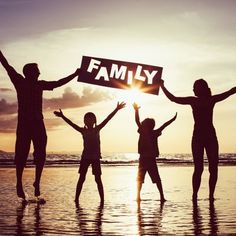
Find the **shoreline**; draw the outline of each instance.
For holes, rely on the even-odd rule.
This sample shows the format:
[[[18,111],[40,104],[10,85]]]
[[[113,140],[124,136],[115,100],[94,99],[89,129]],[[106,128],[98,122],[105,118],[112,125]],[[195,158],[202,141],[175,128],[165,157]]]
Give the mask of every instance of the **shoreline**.
[[[157,162],[158,167],[171,167],[175,166],[180,167],[194,167],[194,163],[192,162],[169,162],[165,163],[161,162]],[[138,166],[138,162],[126,163],[113,163],[115,162],[103,163],[101,161],[101,166],[106,167],[113,167],[132,166]],[[78,168],[80,164],[81,163],[78,163],[74,164],[45,164],[44,168]],[[218,166],[229,166],[233,167],[236,166],[236,163],[234,162],[230,163],[219,163]],[[0,168],[15,168],[15,165],[9,164],[3,165],[5,164],[0,164]],[[33,168],[36,166],[33,164],[28,164],[24,167],[27,168]],[[207,167],[208,165],[207,161],[205,164],[204,162],[204,167]]]

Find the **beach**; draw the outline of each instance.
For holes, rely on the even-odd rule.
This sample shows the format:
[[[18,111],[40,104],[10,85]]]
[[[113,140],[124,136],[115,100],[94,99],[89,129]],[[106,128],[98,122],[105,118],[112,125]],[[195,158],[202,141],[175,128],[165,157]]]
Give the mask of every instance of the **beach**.
[[[159,170],[167,202],[160,204],[158,191],[155,185],[151,183],[150,176],[146,176],[142,191],[142,201],[138,205],[136,201],[136,184],[137,164],[131,165],[102,165],[102,177],[105,194],[105,205],[101,207],[94,177],[90,168],[81,194],[79,207],[75,205],[74,200],[75,189],[78,177],[78,167],[46,167],[43,171],[41,189],[42,195],[46,200],[46,204],[39,204],[32,201],[26,204],[22,204],[15,195],[15,171],[14,167],[0,168],[0,187],[1,191],[0,198],[0,235],[117,235],[198,235],[202,234],[213,235],[236,234],[236,166],[219,166],[219,176],[215,194],[216,200],[212,205],[208,199],[208,173],[206,165],[202,179],[202,183],[197,204],[193,204],[191,200],[192,189],[191,180],[193,165],[159,165]],[[25,190],[31,200],[33,199],[33,190],[34,168],[25,168],[24,177]]]

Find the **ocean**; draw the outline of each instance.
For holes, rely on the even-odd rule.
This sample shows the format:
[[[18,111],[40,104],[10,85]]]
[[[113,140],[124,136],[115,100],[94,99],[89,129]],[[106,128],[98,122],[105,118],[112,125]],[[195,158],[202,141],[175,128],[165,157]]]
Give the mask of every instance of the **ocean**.
[[[47,156],[45,166],[75,166],[79,164],[81,157],[81,153],[72,153],[74,154],[66,153],[48,153]],[[137,163],[139,157],[138,153],[104,153],[102,156],[101,163],[105,165],[129,165]],[[181,164],[185,165],[193,163],[192,154],[180,153],[178,154],[161,154],[157,159],[157,163],[164,164]],[[219,165],[236,165],[236,153],[221,153],[219,157]],[[8,152],[0,151],[0,166],[14,166],[14,153]],[[33,164],[33,157],[30,153],[27,163],[29,166]],[[205,155],[204,160],[207,164],[207,159]]]

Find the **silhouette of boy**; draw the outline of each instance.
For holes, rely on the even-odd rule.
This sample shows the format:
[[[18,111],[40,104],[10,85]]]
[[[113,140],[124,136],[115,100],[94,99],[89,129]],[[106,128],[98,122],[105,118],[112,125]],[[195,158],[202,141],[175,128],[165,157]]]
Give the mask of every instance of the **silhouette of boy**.
[[[141,200],[140,195],[141,189],[145,179],[146,171],[150,175],[152,182],[156,184],[160,194],[160,198],[161,202],[165,201],[162,185],[156,161],[156,159],[159,155],[159,150],[157,141],[159,136],[161,135],[163,130],[175,120],[177,116],[177,112],[173,118],[166,122],[160,127],[154,130],[155,124],[155,119],[147,118],[141,122],[139,116],[139,107],[135,102],[133,105],[135,112],[135,120],[138,127],[139,138],[138,145],[138,151],[140,155],[139,162],[138,170],[137,187],[137,199],[138,203]]]
[[[215,129],[213,123],[213,110],[216,103],[224,100],[235,93],[236,93],[236,87],[233,88],[223,93],[215,95],[212,95],[209,87],[206,81],[202,79],[194,81],[193,89],[195,96],[181,97],[177,97],[172,94],[168,91],[164,85],[164,81],[161,81],[161,87],[163,91],[167,98],[176,103],[184,105],[191,105],[194,121],[194,127],[192,139],[192,152],[194,164],[194,172],[192,178],[192,183],[193,191],[192,200],[196,201],[201,182],[201,176],[203,172],[204,166],[204,149],[206,152],[209,164],[209,170],[210,174],[209,181],[209,199],[214,201],[214,193],[216,184],[217,182],[218,172],[219,147]]]
[[[35,177],[35,181],[33,185],[35,189],[34,193],[36,197],[40,196],[40,180],[46,157],[46,151],[47,137],[43,119],[42,108],[42,98],[44,90],[52,90],[67,83],[78,75],[80,69],[78,69],[72,74],[65,78],[55,81],[48,81],[38,80],[40,73],[37,63],[32,63],[26,64],[23,68],[24,77],[16,71],[8,62],[0,50],[0,61],[7,72],[16,90],[18,102],[18,121],[16,134],[15,155],[16,173],[17,181],[16,188],[18,197],[25,199],[25,195],[22,184],[22,176],[29,152],[31,141],[33,142],[34,150],[33,154],[36,167]]]
[[[97,122],[95,114],[91,112],[86,113],[84,116],[84,122],[85,126],[81,127],[75,124],[65,116],[61,110],[57,111],[53,111],[55,115],[62,118],[63,120],[76,130],[82,134],[84,147],[81,158],[79,173],[80,174],[76,189],[75,201],[78,205],[79,201],[79,197],[82,189],[83,184],[85,180],[88,168],[91,164],[92,168],[92,172],[95,177],[95,179],[100,197],[101,203],[102,205],[104,202],[104,192],[101,177],[102,172],[101,171],[100,158],[101,160],[100,139],[100,131],[110,120],[117,112],[119,110],[125,107],[125,103],[124,102],[118,103],[114,111],[108,115],[108,116],[104,121],[97,125]]]

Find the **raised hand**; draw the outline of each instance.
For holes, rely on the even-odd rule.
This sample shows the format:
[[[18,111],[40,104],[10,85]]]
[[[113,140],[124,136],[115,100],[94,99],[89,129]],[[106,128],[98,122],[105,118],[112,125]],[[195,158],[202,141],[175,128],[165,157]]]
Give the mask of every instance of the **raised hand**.
[[[133,107],[135,111],[136,110],[140,109],[140,107],[137,103],[133,103]]]
[[[123,102],[119,103],[118,101],[116,109],[119,110],[125,107],[126,105],[127,104]]]
[[[160,79],[158,82],[161,88],[162,87],[164,86],[164,80]]]
[[[58,117],[63,117],[64,115],[61,109],[58,110],[60,111],[54,111],[54,114]]]
[[[79,68],[78,67],[74,73],[75,75],[79,75],[81,69]]]
[[[174,121],[177,117],[177,111],[175,115],[172,119]]]

